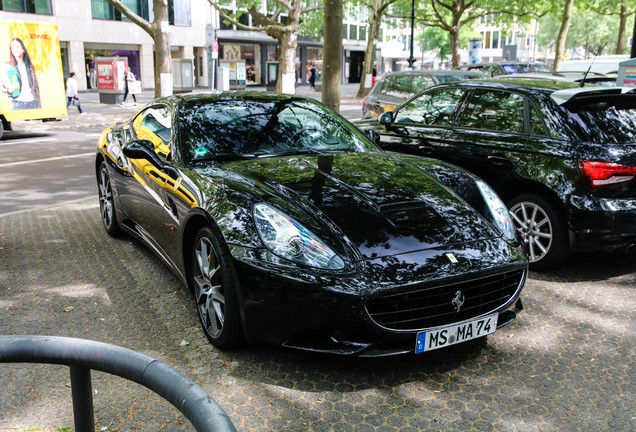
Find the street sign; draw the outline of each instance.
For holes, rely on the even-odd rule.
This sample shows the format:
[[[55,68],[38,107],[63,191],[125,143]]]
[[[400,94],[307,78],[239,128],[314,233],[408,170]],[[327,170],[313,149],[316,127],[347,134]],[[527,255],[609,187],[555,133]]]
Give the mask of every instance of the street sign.
[[[212,45],[211,43],[212,54],[212,58],[214,59],[218,59],[218,44],[217,40],[213,40]]]
[[[205,32],[205,36],[206,46],[212,46],[215,41],[215,30],[213,25],[209,23],[206,25]]]

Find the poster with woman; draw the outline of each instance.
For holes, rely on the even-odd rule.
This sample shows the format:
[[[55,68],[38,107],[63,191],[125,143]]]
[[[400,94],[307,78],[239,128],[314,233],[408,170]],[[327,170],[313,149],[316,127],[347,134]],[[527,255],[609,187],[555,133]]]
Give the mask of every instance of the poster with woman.
[[[15,37],[10,40],[9,60],[4,65],[4,71],[5,75],[2,80],[2,89],[11,99],[11,110],[32,109],[37,109],[41,107],[39,96],[39,87],[36,74],[35,69],[24,43],[21,38]]]
[[[62,71],[57,26],[51,23],[7,22],[0,22],[0,112],[8,121],[66,116],[64,82]]]

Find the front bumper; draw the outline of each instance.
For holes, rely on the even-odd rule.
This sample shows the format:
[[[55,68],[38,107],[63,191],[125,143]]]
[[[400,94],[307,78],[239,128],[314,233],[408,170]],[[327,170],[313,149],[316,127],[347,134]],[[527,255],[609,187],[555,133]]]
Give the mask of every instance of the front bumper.
[[[243,323],[248,340],[270,343],[303,350],[343,355],[382,356],[415,352],[416,334],[431,328],[458,323],[494,313],[499,313],[498,328],[513,322],[520,305],[519,297],[527,272],[527,260],[518,247],[507,245],[501,250],[502,240],[492,240],[491,251],[500,257],[477,256],[471,262],[461,258],[470,255],[467,250],[452,250],[465,266],[453,267],[440,263],[441,258],[449,262],[445,255],[448,251],[432,250],[361,262],[357,271],[336,276],[315,271],[274,268],[256,259],[255,251],[233,249],[235,265],[239,279]],[[413,300],[426,317],[413,327],[390,324],[377,318],[378,309],[371,310],[370,305],[382,302],[391,308],[403,310]],[[460,313],[453,313],[451,302],[458,289],[465,290],[467,304],[474,303]],[[514,274],[515,282],[509,282],[507,289],[502,287],[503,274]],[[450,310],[446,317],[434,319],[432,315],[441,315],[443,307]],[[439,307],[430,301],[437,297],[444,305]],[[489,280],[489,286],[475,282]],[[497,293],[488,295],[489,289]]]

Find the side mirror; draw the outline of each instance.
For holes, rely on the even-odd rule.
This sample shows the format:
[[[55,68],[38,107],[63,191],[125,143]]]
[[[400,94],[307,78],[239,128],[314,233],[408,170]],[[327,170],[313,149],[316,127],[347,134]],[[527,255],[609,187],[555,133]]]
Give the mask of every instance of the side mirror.
[[[393,123],[393,113],[394,112],[390,111],[382,114],[379,118],[379,122],[383,125],[388,127],[389,126]]]
[[[130,159],[145,159],[158,169],[164,169],[164,163],[155,152],[155,146],[150,140],[132,140],[123,147],[123,154]]]

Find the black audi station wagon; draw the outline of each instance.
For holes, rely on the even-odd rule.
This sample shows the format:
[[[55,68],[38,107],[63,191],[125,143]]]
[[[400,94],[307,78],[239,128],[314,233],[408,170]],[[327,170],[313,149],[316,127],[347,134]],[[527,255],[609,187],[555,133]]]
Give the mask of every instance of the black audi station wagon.
[[[625,88],[583,87],[570,83],[545,80],[505,80],[465,81],[433,87],[406,102],[392,112],[384,113],[379,120],[357,122],[360,128],[374,130],[382,148],[441,159],[468,169],[484,179],[506,202],[518,231],[526,243],[532,268],[538,269],[558,265],[573,251],[636,250],[636,93]]]

